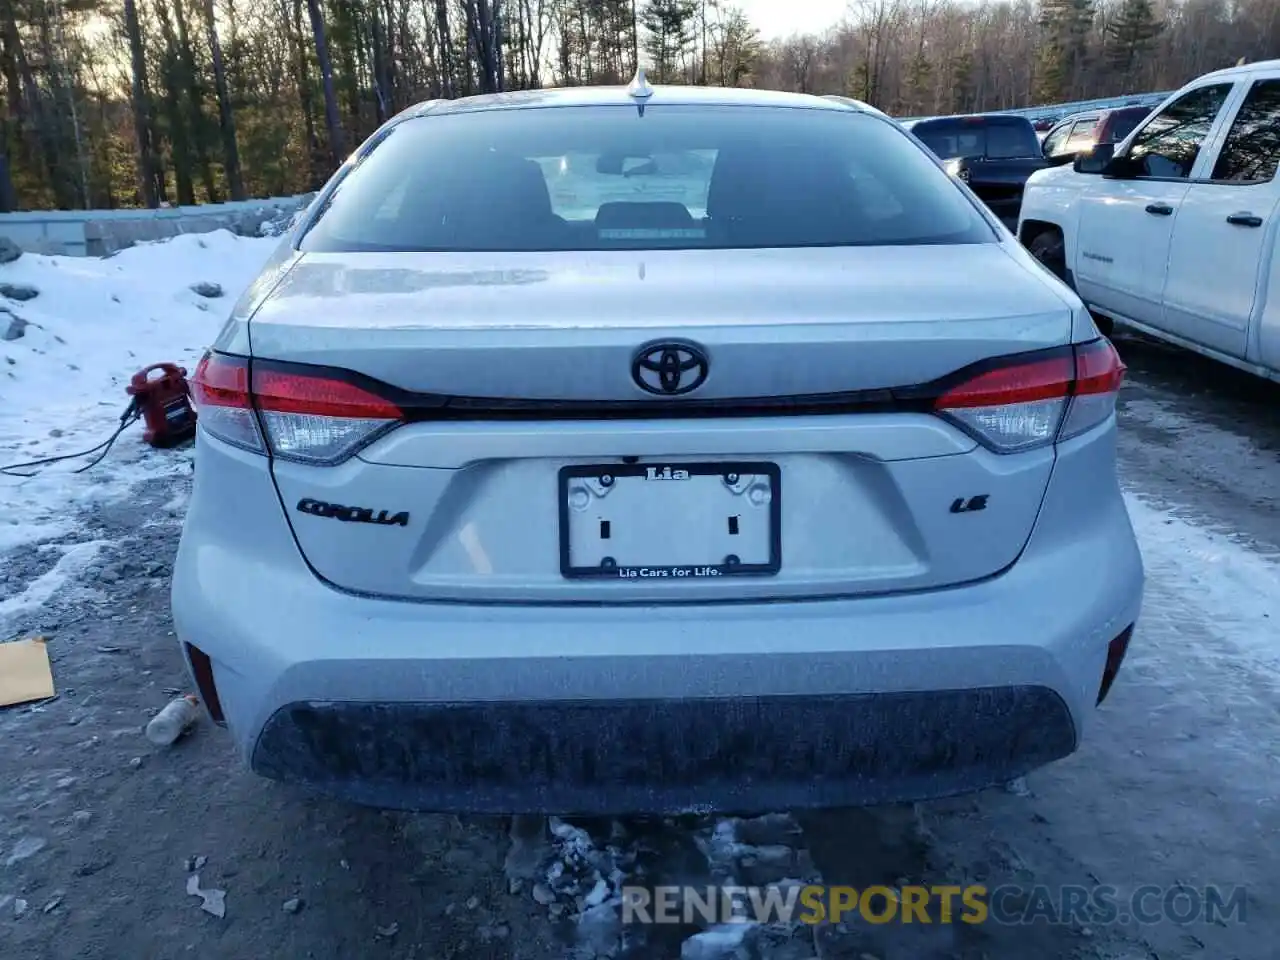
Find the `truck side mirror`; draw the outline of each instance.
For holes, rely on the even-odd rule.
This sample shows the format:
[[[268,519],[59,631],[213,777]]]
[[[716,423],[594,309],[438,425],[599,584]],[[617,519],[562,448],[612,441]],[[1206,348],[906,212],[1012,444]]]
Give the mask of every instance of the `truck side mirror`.
[[[1073,170],[1078,173],[1087,174],[1102,174],[1107,172],[1114,158],[1114,144],[1110,143],[1097,144],[1089,150],[1076,155],[1073,161]]]

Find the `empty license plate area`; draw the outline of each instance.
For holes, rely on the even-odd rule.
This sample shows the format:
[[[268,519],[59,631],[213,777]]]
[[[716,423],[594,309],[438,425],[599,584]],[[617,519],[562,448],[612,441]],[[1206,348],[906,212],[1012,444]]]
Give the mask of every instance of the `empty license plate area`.
[[[564,577],[621,579],[690,578],[776,574],[780,568],[780,470],[774,463],[653,463],[574,466],[562,468],[559,474],[561,567]]]

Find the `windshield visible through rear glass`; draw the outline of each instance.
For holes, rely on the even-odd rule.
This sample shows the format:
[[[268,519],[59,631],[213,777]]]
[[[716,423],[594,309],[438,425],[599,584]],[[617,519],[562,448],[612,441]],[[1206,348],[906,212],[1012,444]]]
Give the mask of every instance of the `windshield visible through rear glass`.
[[[642,115],[634,105],[505,109],[428,116],[405,121],[342,181],[300,244],[307,251],[505,251],[771,247],[977,243],[995,241],[995,234],[946,174],[890,122],[876,117],[826,109],[648,105]]]

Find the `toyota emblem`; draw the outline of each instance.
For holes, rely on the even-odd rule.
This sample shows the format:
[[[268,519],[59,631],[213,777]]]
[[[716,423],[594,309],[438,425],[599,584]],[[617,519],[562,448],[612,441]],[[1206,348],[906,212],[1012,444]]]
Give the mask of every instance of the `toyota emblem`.
[[[652,394],[671,396],[685,394],[697,389],[706,381],[709,371],[709,364],[705,351],[689,341],[658,341],[644,345],[637,352],[632,363],[632,376],[638,387]]]

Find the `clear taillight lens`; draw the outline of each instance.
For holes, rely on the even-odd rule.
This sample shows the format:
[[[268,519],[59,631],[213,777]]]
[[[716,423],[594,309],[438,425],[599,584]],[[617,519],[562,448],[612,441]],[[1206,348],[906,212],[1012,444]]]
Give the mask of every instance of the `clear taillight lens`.
[[[1113,412],[1125,368],[1110,342],[1104,338],[1084,345],[1011,358],[972,375],[946,391],[934,402],[935,410],[959,425],[997,453],[1012,453],[1032,449],[1075,436],[1105,421]]]
[[[273,454],[282,458],[317,464],[338,463],[404,418],[399,406],[354,383],[326,374],[314,374],[256,364],[252,376],[252,395]]]
[[[276,457],[312,464],[334,464],[341,461],[404,418],[400,406],[345,378],[340,371],[279,365],[255,360],[251,372],[249,359],[209,353],[201,361],[191,384],[201,426],[211,435],[239,447],[261,453],[269,451]]]

